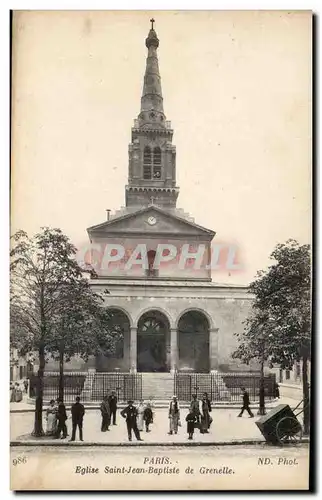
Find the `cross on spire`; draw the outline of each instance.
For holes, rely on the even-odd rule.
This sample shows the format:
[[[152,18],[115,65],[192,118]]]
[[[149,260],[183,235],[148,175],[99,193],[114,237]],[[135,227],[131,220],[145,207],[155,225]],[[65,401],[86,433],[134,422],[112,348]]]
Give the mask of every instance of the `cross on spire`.
[[[155,22],[156,21],[152,18],[151,20],[150,18],[151,26],[152,31],[153,29],[153,25]]]

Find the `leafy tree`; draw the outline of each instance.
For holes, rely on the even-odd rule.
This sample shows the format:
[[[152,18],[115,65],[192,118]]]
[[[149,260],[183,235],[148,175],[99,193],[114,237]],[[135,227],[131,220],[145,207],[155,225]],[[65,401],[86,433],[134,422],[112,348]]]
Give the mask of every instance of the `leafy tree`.
[[[288,240],[287,242],[276,246],[270,257],[275,262],[265,271],[259,271],[255,279],[250,286],[250,292],[255,296],[252,308],[251,316],[247,319],[243,335],[239,337],[239,346],[233,356],[246,360],[258,357],[260,346],[265,346],[265,350],[259,354],[265,359],[270,358],[272,362],[280,363],[282,367],[291,367],[295,361],[302,361],[303,402],[304,408],[304,432],[308,434],[310,417],[309,408],[309,398],[308,363],[310,359],[311,331],[311,258],[309,245],[300,245],[296,240]]]
[[[232,358],[238,358],[248,365],[251,360],[256,360],[260,366],[260,377],[259,400],[259,414],[264,416],[265,412],[264,372],[264,365],[271,357],[271,350],[269,342],[272,335],[269,326],[268,315],[264,311],[256,310],[255,303],[249,317],[245,320],[244,325],[245,325],[244,332],[235,334],[237,336],[239,344],[237,350],[233,351]]]
[[[112,350],[115,342],[110,326],[111,315],[103,308],[103,298],[92,291],[88,280],[75,259],[76,249],[60,229],[44,228],[31,239],[24,231],[19,231],[12,237],[11,258],[11,281],[10,300],[11,346],[16,347],[21,355],[37,351],[39,362],[36,393],[34,436],[43,436],[42,420],[44,372],[46,362],[50,357],[59,358],[61,371],[60,392],[62,396],[62,379],[63,361],[77,353],[86,360],[90,354],[103,353]]]

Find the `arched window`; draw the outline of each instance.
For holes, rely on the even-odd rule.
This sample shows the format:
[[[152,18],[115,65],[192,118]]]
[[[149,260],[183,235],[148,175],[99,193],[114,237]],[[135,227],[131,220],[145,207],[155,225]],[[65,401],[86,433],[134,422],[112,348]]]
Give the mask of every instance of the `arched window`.
[[[156,252],[154,250],[150,250],[147,252],[148,264],[148,268],[146,271],[146,276],[149,277],[154,277],[158,276],[158,269],[153,269]]]
[[[146,179],[151,179],[152,173],[152,158],[150,146],[149,148],[148,146],[144,148],[143,168],[143,178]]]
[[[161,177],[161,150],[159,147],[155,147],[153,153],[153,178],[156,179],[160,179]]]

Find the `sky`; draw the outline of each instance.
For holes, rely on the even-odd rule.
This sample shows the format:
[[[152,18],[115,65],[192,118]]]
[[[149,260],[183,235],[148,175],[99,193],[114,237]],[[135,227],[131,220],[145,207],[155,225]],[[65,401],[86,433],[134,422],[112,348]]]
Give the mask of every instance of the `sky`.
[[[124,192],[128,171],[128,150],[133,122],[139,112],[147,51],[145,43],[152,15],[160,42],[158,52],[165,113],[174,130],[173,142],[177,149],[177,180],[180,190],[177,206],[190,213],[197,223],[216,232],[215,241],[237,246],[241,269],[233,272],[228,269],[212,277],[216,282],[248,284],[258,269],[267,268],[269,256],[276,244],[293,237],[301,243],[311,242],[311,16],[309,11],[194,11],[122,12],[100,11],[21,11],[14,14],[12,61],[12,147],[11,166],[12,192],[11,232],[21,228],[32,235],[42,226],[60,227],[78,247],[88,243],[86,228],[106,221],[106,209],[116,210],[125,204]]]

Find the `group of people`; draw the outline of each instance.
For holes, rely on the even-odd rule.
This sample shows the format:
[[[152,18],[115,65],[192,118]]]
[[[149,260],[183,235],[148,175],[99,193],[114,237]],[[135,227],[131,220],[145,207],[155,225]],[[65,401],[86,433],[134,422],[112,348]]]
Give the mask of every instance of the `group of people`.
[[[139,433],[144,430],[144,426],[146,432],[150,432],[149,426],[153,423],[154,419],[154,414],[153,409],[154,405],[151,397],[148,401],[140,401],[137,407],[134,405],[134,400],[129,400],[127,407],[122,410],[120,414],[126,421],[128,437],[129,441],[133,440],[132,439],[132,431],[138,441],[143,441]]]
[[[210,400],[207,393],[203,393],[202,397],[199,401],[196,394],[193,395],[188,414],[186,417],[188,438],[190,441],[193,437],[194,431],[197,427],[201,434],[209,433],[209,431],[212,421],[210,414],[212,410]],[[169,433],[170,435],[178,433],[178,427],[181,426],[180,415],[180,410],[179,403],[176,396],[173,397],[169,405]]]
[[[51,436],[58,439],[60,437],[64,440],[67,436],[67,424],[66,426],[67,414],[66,409],[64,403],[59,399],[55,400],[51,400],[47,409],[46,410],[46,435]]]
[[[11,382],[10,385],[10,402],[21,402],[23,399],[23,392],[26,393],[28,392],[28,380],[26,379],[21,382]]]
[[[138,441],[143,441],[140,434],[145,429],[146,432],[151,432],[149,427],[154,421],[154,406],[152,397],[147,401],[141,400],[136,407],[133,400],[129,400],[127,405],[119,414],[126,420],[127,432],[129,441],[132,441],[132,432]],[[211,403],[207,393],[204,393],[200,399],[194,394],[191,401],[188,413],[186,416],[188,439],[192,440],[195,429],[199,429],[201,434],[208,434],[213,420],[210,414],[212,410]],[[67,414],[64,402],[58,399],[56,400],[51,400],[49,406],[46,411],[46,417],[47,423],[46,434],[57,438],[61,437],[63,439],[67,437],[67,425],[66,427]],[[110,395],[104,397],[100,406],[101,416],[101,432],[109,431],[110,425],[116,425],[117,403],[117,396],[115,391],[112,391]],[[76,436],[76,430],[79,429],[79,438],[83,442],[83,419],[85,412],[85,408],[80,402],[80,398],[76,396],[76,402],[71,406],[72,429],[72,436],[70,441],[74,441]],[[177,398],[174,394],[168,406],[169,430],[168,435],[178,434],[178,429],[181,425],[180,416],[180,406]],[[243,405],[238,416],[241,417],[246,409],[251,418],[254,416],[250,408],[249,393],[242,387],[243,401]]]
[[[117,400],[116,391],[112,391],[109,396],[104,396],[100,407],[102,419],[101,427],[101,431],[104,432],[111,430],[109,428],[111,424],[116,425]]]

